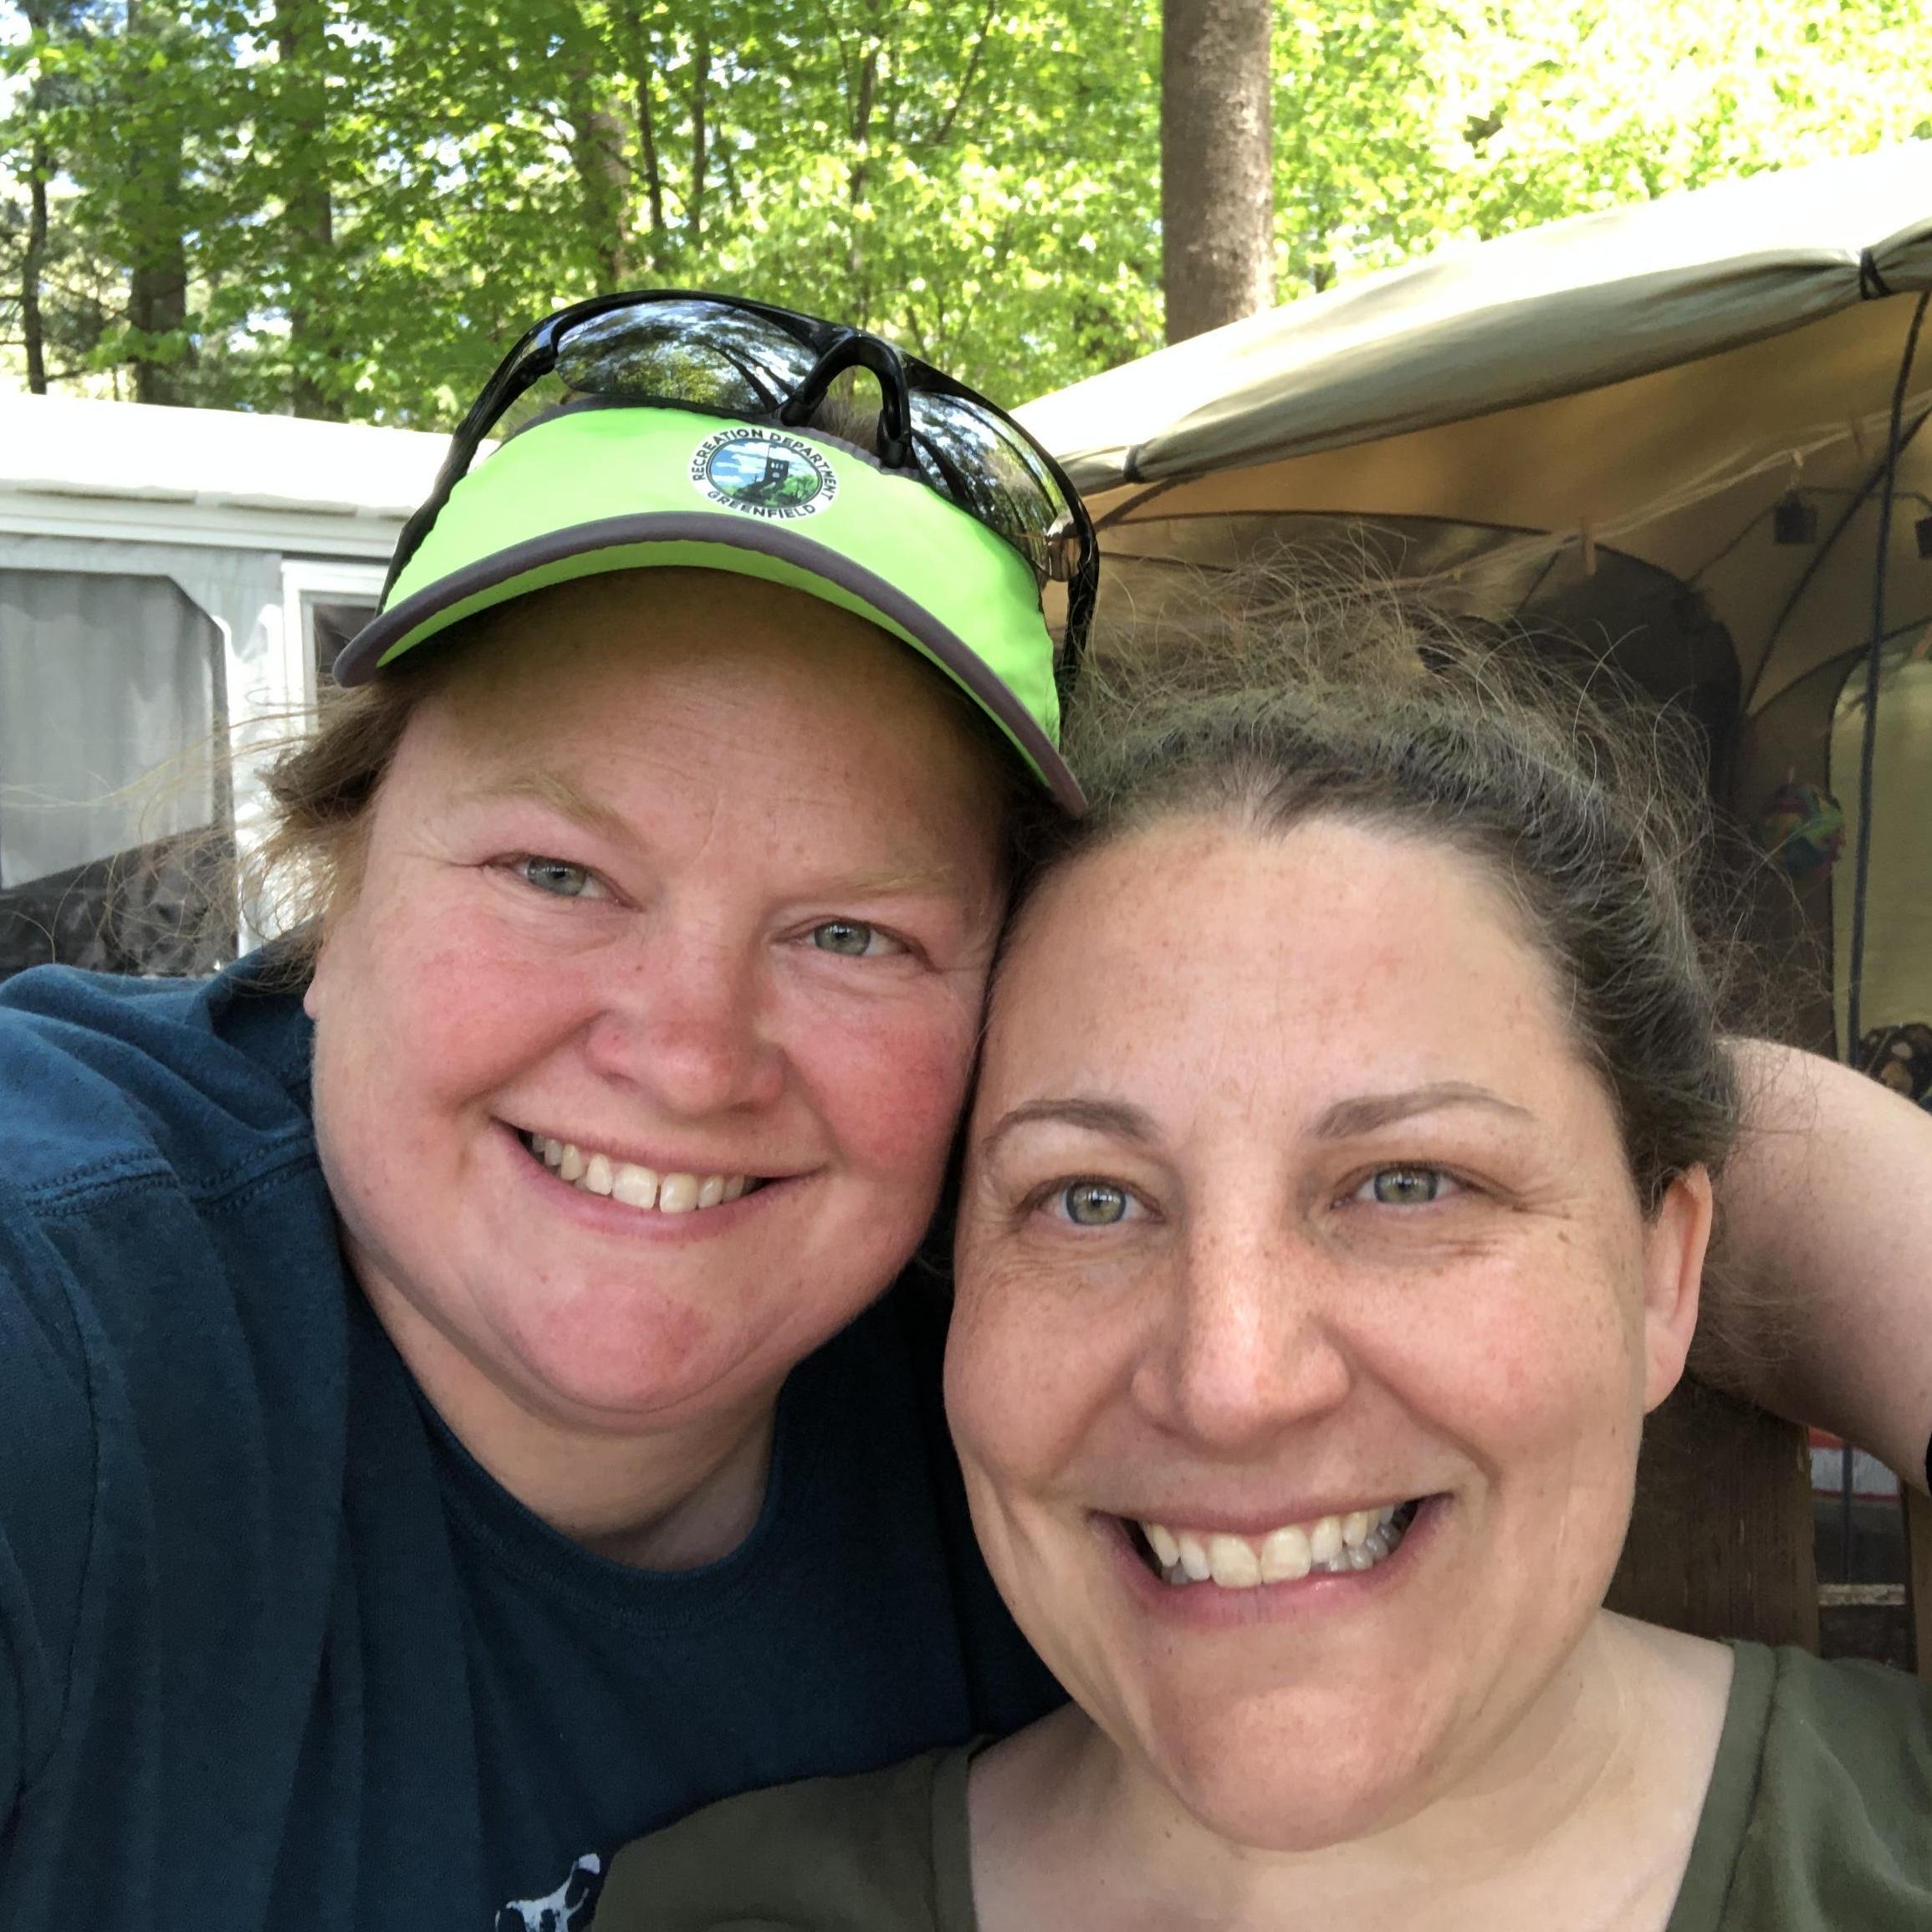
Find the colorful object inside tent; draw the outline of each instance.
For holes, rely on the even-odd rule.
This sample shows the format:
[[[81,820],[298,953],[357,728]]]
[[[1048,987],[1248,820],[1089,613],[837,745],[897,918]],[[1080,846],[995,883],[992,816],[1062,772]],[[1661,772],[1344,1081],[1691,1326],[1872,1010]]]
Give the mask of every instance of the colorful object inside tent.
[[[1827,877],[1843,852],[1847,824],[1843,809],[1832,795],[1812,784],[1788,780],[1779,787],[1758,824],[1757,835],[1762,846],[1795,882],[1801,883]]]

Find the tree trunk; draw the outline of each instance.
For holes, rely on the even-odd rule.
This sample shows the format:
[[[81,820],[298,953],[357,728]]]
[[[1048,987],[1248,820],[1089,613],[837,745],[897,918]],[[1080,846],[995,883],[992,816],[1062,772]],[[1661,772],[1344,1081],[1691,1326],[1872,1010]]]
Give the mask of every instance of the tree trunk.
[[[189,401],[185,377],[191,359],[187,335],[188,274],[183,187],[186,163],[184,132],[170,91],[161,91],[154,108],[138,92],[133,103],[134,161],[122,185],[128,220],[129,322],[135,335],[130,359],[137,402],[175,405]],[[130,43],[146,43],[157,60],[165,60],[171,40],[178,38],[177,18],[166,8],[155,11],[130,0],[126,28]]]
[[[1163,268],[1168,340],[1178,341],[1271,306],[1275,299],[1271,122],[1271,7],[1269,0],[1163,0],[1161,141]]]
[[[333,252],[333,205],[327,178],[319,176],[290,193],[287,204],[289,233],[298,248],[289,309],[290,347],[295,363],[290,397],[295,415],[335,421],[344,418],[343,406],[317,373],[316,362],[331,359],[335,352],[325,319],[329,307],[328,259]]]
[[[663,254],[666,227],[663,174],[658,150],[653,102],[653,70],[637,0],[631,0],[618,13],[626,64],[632,86],[635,120],[649,236],[649,264],[653,273],[660,267]]]
[[[49,161],[43,147],[36,141],[32,148],[29,166],[30,208],[28,233],[21,264],[20,305],[28,382],[30,394],[48,394],[41,297],[41,281],[49,234],[49,216],[46,178]]]
[[[188,281],[185,246],[177,221],[171,232],[142,237],[142,254],[131,270],[130,287],[130,319],[144,342],[132,360],[135,401],[152,404],[179,404],[187,400],[183,379],[187,357],[186,346],[164,356],[146,352],[155,340],[186,331]]]
[[[630,170],[624,156],[624,130],[619,120],[601,100],[594,30],[588,23],[580,23],[578,43],[567,55],[565,107],[571,125],[570,151],[580,187],[585,227],[594,259],[598,294],[616,292],[626,285],[629,273],[630,241],[627,208],[631,187]]]
[[[319,371],[335,355],[329,323],[334,273],[333,201],[326,157],[327,48],[325,16],[316,0],[275,0],[274,24],[279,64],[280,153],[288,280],[292,407],[298,416],[340,420],[344,409]]]
[[[687,229],[693,245],[702,246],[703,205],[709,160],[707,112],[711,59],[711,43],[708,23],[698,29],[693,52],[691,105],[692,138],[691,181],[687,207]]]
[[[29,89],[26,110],[33,130],[28,149],[28,229],[21,259],[19,294],[24,355],[29,393],[47,394],[45,321],[42,297],[49,235],[49,181],[55,168],[42,134],[49,104],[48,80],[43,69]],[[55,10],[39,0],[27,0],[22,10],[31,32],[49,33],[54,27]]]
[[[866,284],[864,228],[857,213],[866,200],[871,142],[871,128],[879,74],[879,47],[877,39],[869,39],[859,64],[850,131],[853,153],[848,176],[848,202],[853,212],[849,230],[845,313],[860,326],[869,326],[871,309]]]

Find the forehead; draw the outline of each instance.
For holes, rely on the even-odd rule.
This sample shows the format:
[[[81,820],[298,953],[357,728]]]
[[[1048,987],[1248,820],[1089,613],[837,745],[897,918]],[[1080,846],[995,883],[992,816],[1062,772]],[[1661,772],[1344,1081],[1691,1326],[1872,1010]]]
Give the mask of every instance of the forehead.
[[[989,754],[938,679],[910,650],[860,619],[802,593],[721,573],[657,569],[591,579],[508,605],[466,637],[409,728],[398,760],[443,785],[498,788],[570,805],[598,799],[619,813],[647,802],[654,812],[675,813],[679,805],[769,819],[800,809],[840,814],[884,831],[900,816],[960,828],[991,817],[999,783]]]
[[[1280,834],[1253,832],[1216,820],[1170,823],[1122,839],[1074,862],[1026,908],[995,989],[984,1073],[985,1086],[1009,1100],[1033,1091],[1168,1087],[1170,1103],[1193,1106],[1226,1098],[1264,1107],[1325,1105],[1346,1092],[1449,1081],[1535,1082],[1531,1066],[1561,1059],[1565,1076],[1590,1077],[1576,1055],[1549,965],[1523,937],[1521,918],[1500,887],[1477,861],[1440,842],[1319,817]]]

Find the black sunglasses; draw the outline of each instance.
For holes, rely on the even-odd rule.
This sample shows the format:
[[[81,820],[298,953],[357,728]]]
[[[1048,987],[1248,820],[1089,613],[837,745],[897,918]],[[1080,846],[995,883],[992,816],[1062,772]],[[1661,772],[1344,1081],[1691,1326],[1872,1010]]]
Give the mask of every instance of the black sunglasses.
[[[403,527],[384,590],[384,600],[491,434],[510,435],[563,409],[624,406],[664,406],[795,429],[808,425],[839,376],[861,368],[875,377],[880,396],[872,452],[881,467],[917,479],[1009,544],[1026,561],[1041,590],[1051,580],[1067,585],[1067,622],[1056,662],[1063,683],[1071,677],[1091,628],[1098,581],[1099,548],[1089,514],[1059,464],[1017,421],[962,383],[868,332],[746,299],[692,291],[657,290],[595,297],[565,308],[530,329],[498,365],[458,427],[431,495]]]

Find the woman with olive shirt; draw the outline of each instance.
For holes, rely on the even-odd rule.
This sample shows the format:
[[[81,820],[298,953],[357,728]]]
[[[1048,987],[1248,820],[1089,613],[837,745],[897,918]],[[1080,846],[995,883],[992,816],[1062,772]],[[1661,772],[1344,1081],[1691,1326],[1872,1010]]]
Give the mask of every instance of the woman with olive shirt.
[[[385,612],[345,657],[351,698],[275,775],[281,855],[310,891],[296,939],[202,986],[108,982],[52,969],[0,991],[0,1909],[8,1927],[568,1926],[582,1922],[616,1843],[725,1793],[809,1772],[857,1770],[1037,1715],[1055,1693],[996,1603],[970,1543],[936,1408],[938,1308],[916,1282],[886,1296],[932,1211],[970,1064],[1013,825],[1035,796],[1079,804],[1054,744],[1055,669],[1040,584],[1067,576],[1075,646],[1091,610],[1091,536],[1054,470],[992,410],[872,339],[741,303],[684,297],[593,304],[552,319],[514,351],[459,432],[443,483],[407,533]],[[855,363],[881,386],[877,430],[850,438],[822,427],[825,382]],[[1773,1251],[1793,1241],[1775,1188],[1751,1226]]]
[[[1431,643],[1428,670],[1358,614],[1339,675],[1274,652],[1204,691],[1192,663],[1133,681],[1124,729],[1084,721],[1071,736],[1096,810],[1024,883],[994,983],[962,1185],[946,1401],[981,1542],[1004,1597],[1073,1702],[1006,1741],[925,1753],[897,1769],[731,1798],[618,1856],[597,1932],[1028,1932],[1075,1919],[1100,1932],[1919,1932],[1932,1921],[1932,1688],[1895,1672],[1693,1638],[1602,1611],[1629,1516],[1642,1418],[1678,1380],[1695,1324],[1715,1173],[1733,1142],[1739,1098],[1681,884],[1710,828],[1579,690],[1526,701],[1500,666]]]

